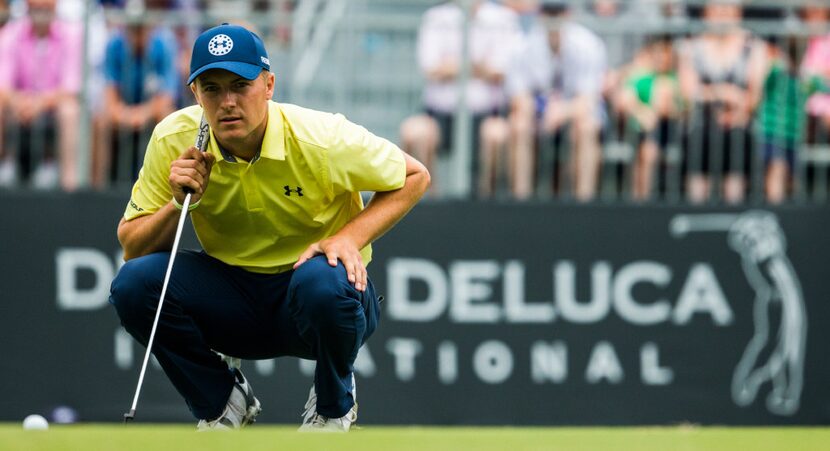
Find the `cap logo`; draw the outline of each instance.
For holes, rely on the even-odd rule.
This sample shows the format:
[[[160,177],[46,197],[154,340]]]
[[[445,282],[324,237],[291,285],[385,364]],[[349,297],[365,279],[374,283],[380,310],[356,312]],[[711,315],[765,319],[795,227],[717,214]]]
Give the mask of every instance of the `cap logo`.
[[[225,55],[229,53],[233,47],[233,41],[228,35],[224,34],[218,34],[211,39],[208,44],[208,50],[212,55],[217,56],[221,56]]]

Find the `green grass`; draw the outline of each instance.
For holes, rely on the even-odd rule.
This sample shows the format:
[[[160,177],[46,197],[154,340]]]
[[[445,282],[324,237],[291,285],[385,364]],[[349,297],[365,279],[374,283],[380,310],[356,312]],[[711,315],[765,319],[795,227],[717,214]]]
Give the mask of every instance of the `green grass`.
[[[47,431],[23,431],[21,424],[0,424],[0,450],[81,450],[85,451],[110,450],[138,451],[189,450],[361,450],[402,450],[425,451],[439,450],[514,451],[528,450],[641,451],[744,450],[751,451],[778,450],[795,451],[830,450],[830,428],[738,428],[682,426],[674,427],[598,428],[428,427],[397,427],[367,426],[345,435],[300,434],[291,426],[256,425],[240,432],[196,434],[193,425],[161,425],[131,424],[53,426]]]

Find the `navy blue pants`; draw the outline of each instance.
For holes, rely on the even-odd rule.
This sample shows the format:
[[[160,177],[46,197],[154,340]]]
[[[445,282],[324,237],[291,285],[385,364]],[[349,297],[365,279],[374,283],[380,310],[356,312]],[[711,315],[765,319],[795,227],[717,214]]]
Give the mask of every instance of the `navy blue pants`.
[[[330,267],[325,257],[319,256],[307,261],[296,270],[274,275],[252,273],[226,264],[202,252],[182,251],[177,254],[154,342],[152,352],[175,387],[184,398],[195,417],[201,419],[216,419],[223,411],[235,381],[227,366],[214,351],[244,359],[266,359],[288,356],[317,360],[314,385],[318,396],[317,412],[326,417],[337,418],[345,415],[354,403],[351,393],[351,375],[358,350],[375,329],[379,318],[378,300],[371,282],[362,294],[348,280],[344,266]],[[137,340],[146,346],[157,306],[170,253],[165,251],[127,261],[112,283],[110,302],[114,305],[123,326]]]

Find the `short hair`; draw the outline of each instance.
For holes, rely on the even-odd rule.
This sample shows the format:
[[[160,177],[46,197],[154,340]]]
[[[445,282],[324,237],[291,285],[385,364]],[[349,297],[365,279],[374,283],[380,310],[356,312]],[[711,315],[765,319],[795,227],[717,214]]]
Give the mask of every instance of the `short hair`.
[[[564,14],[569,11],[569,5],[567,1],[561,0],[542,0],[540,3],[540,13],[544,15],[552,16],[556,16]]]

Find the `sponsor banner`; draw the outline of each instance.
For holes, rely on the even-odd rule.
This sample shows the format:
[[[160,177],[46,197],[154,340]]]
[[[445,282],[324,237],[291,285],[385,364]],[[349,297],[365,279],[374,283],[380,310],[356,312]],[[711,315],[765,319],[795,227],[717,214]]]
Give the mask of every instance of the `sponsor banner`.
[[[436,203],[421,205],[377,243],[369,274],[385,298],[380,328],[362,350],[356,363],[361,422],[372,423],[561,425],[566,424],[830,424],[829,353],[830,287],[826,282],[830,242],[822,231],[830,229],[830,213],[825,209],[801,207],[754,210],[696,209],[666,207],[574,206],[534,204]],[[56,407],[69,406],[87,421],[119,421],[130,406],[144,350],[124,332],[107,300],[109,284],[122,262],[115,231],[126,197],[86,194],[49,196],[22,193],[0,195],[0,206],[5,212],[0,243],[0,322],[8,355],[0,364],[0,396],[5,401],[0,420],[18,420],[33,412],[48,414]],[[262,422],[298,423],[313,375],[314,362],[286,358],[242,364],[264,406]],[[137,421],[190,421],[188,409],[155,363],[148,370],[138,407]],[[190,230],[183,247],[199,247]]]

